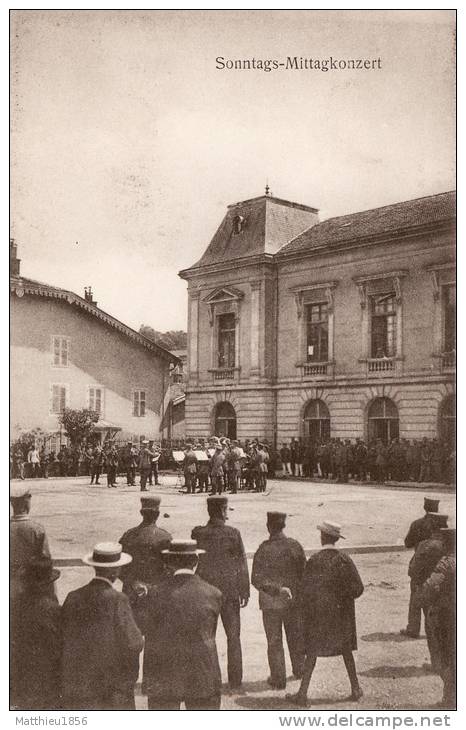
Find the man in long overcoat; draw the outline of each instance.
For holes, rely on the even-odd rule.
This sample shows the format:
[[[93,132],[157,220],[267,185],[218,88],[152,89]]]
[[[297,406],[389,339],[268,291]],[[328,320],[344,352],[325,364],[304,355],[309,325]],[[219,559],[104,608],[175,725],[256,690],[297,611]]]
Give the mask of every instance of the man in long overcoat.
[[[160,511],[161,497],[155,495],[141,496],[141,510],[142,522],[137,526],[126,531],[120,539],[123,551],[132,556],[132,561],[121,568],[120,577],[123,583],[123,591],[128,596],[136,620],[140,629],[144,634],[145,617],[143,608],[139,600],[140,594],[146,592],[148,588],[156,585],[164,578],[166,570],[161,551],[167,548],[172,538],[171,534],[156,524]]]
[[[128,564],[132,557],[122,552],[121,544],[115,543],[102,543],[95,546],[93,553],[83,558],[83,562],[95,568],[96,574],[89,584],[69,593],[64,603],[62,611],[63,647],[62,662],[62,688],[64,708],[76,710],[135,710],[134,690],[139,668],[139,655],[143,647],[143,637],[133,617],[128,597],[112,587],[119,574],[120,567]]]
[[[165,551],[169,568],[174,574],[155,589],[150,589],[147,597],[148,619],[144,657],[144,684],[148,697],[148,710],[179,710],[183,701],[187,710],[219,710],[221,701],[221,676],[215,638],[217,624],[222,604],[222,596],[220,591],[200,578],[195,572],[200,552],[194,540],[172,541],[170,548]]]
[[[227,638],[227,660],[229,685],[233,689],[237,689],[241,686],[243,670],[242,665],[242,653],[240,635],[240,609],[247,605],[250,593],[248,565],[240,532],[236,528],[226,525],[228,505],[227,497],[210,495],[207,499],[207,507],[210,518],[206,526],[198,526],[193,529],[191,537],[204,552],[200,557],[197,575],[210,584],[218,588],[222,594],[221,618]]]
[[[452,709],[456,709],[456,617],[455,613],[456,575],[455,543],[456,537],[456,530],[452,528],[443,528],[441,532],[444,543],[445,554],[439,561],[431,575],[425,582],[421,590],[421,599],[423,606],[427,609],[429,621],[433,628],[437,644],[439,648],[439,664],[438,671],[444,682],[443,698],[439,705]]]
[[[282,689],[286,687],[286,670],[282,634],[282,627],[284,627],[294,675],[299,678],[302,674],[304,659],[304,649],[299,594],[301,580],[306,560],[304,551],[299,542],[286,536],[283,531],[286,524],[286,514],[281,512],[267,512],[267,527],[270,537],[260,545],[254,557],[252,572],[252,583],[259,592],[259,605],[262,612],[264,628],[267,640],[270,675],[268,682],[273,688]]]
[[[60,575],[60,571],[53,569],[51,558],[39,558],[31,561],[27,566],[25,572],[25,589],[11,614],[11,672],[10,676],[12,709],[29,710],[54,710],[60,708],[61,652],[61,637],[60,608],[53,585]]]
[[[50,558],[50,552],[47,537],[43,526],[29,518],[31,506],[31,494],[29,488],[22,485],[12,485],[10,492],[10,501],[13,511],[13,515],[10,519],[10,596],[11,606],[25,588],[24,578],[26,569],[31,560],[43,558]]]
[[[433,531],[432,513],[438,513],[439,505],[439,500],[425,497],[424,502],[425,515],[412,522],[404,541],[406,547],[416,549],[420,542],[430,537]],[[410,599],[408,611],[408,623],[406,629],[401,629],[400,633],[411,638],[419,638],[421,623],[421,608],[418,595],[422,583],[417,582],[415,578],[411,578],[410,589]]]
[[[445,553],[444,542],[442,538],[442,529],[447,528],[448,517],[434,512],[431,516],[433,526],[433,530],[432,534],[429,538],[418,543],[414,554],[410,562],[408,573],[412,581],[419,587],[418,593],[419,605],[421,602],[422,586],[434,570],[438,562]],[[439,662],[439,649],[436,639],[435,632],[429,620],[427,611],[424,608],[426,637],[431,660],[431,667],[433,671],[438,672]]]
[[[356,567],[350,557],[337,549],[336,542],[343,537],[339,524],[324,520],[318,527],[321,533],[322,550],[310,557],[304,570],[302,595],[306,652],[306,659],[300,688],[296,694],[287,695],[287,699],[300,706],[308,706],[307,693],[317,657],[342,656],[351,683],[351,693],[350,700],[357,701],[363,694],[357,677],[353,653],[357,648],[357,639],[354,600],[363,594],[364,587]]]
[[[224,452],[223,447],[220,443],[215,443],[215,451],[210,460],[210,470],[212,493],[213,495],[222,493],[224,484],[223,479],[223,469],[226,457]]]

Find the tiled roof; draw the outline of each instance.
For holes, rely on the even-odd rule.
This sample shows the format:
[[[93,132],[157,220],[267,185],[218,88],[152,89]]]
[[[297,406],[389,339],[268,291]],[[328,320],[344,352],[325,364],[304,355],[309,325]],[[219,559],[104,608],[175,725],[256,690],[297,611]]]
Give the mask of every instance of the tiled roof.
[[[303,251],[317,247],[348,242],[358,239],[370,238],[403,230],[454,219],[456,210],[456,193],[453,191],[402,202],[352,214],[331,218],[312,227],[296,237],[290,242],[281,248],[279,255]]]
[[[27,294],[63,300],[72,306],[76,306],[108,324],[133,341],[160,356],[175,363],[179,362],[178,358],[173,354],[164,348],[150,340],[88,301],[73,292],[56,287],[34,280],[20,276],[10,276],[10,291],[20,297]]]

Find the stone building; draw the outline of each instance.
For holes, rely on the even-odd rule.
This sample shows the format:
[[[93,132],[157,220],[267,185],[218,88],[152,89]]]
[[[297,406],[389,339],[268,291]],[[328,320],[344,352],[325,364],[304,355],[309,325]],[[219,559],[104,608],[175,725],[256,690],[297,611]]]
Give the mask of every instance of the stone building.
[[[16,244],[12,240],[10,244],[11,404],[11,437],[15,438],[22,432],[38,428],[48,434],[47,447],[55,450],[63,438],[58,425],[58,416],[64,407],[89,408],[98,412],[100,416],[97,428],[102,437],[118,434],[118,439],[147,437],[159,440],[163,434],[161,427],[170,396],[170,369],[179,365],[178,358],[99,308],[89,287],[84,298],[72,292],[21,276]]]
[[[454,432],[455,314],[455,194],[449,192],[321,221],[315,208],[275,198],[267,194],[229,206],[225,216],[200,261],[179,273],[188,283],[188,379],[186,397],[186,435],[190,437],[221,433],[244,439],[258,436],[278,445],[296,436],[356,438],[451,438]]]

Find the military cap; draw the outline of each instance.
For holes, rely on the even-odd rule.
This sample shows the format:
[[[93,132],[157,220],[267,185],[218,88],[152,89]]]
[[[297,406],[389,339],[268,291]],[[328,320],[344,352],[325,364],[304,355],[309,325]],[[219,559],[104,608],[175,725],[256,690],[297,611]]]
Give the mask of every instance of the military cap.
[[[267,514],[267,519],[270,520],[281,520],[286,519],[287,515],[286,513],[278,511],[268,511]]]
[[[341,533],[341,526],[337,523],[326,520],[323,520],[317,527],[318,530],[333,537],[339,538],[346,539]]]
[[[10,484],[10,499],[20,499],[24,498],[31,497],[31,493],[30,488],[22,484]]]
[[[439,504],[440,500],[431,498],[429,497],[425,497],[424,500],[424,510],[427,512],[434,513],[438,513]]]
[[[169,548],[162,550],[161,552],[166,555],[188,556],[204,554],[205,550],[197,548],[197,540],[172,540],[169,545]]]
[[[141,444],[147,445],[149,442],[149,441],[145,439],[141,441]]]
[[[208,497],[207,498],[207,505],[209,506],[213,506],[217,505],[220,506],[224,506],[228,504],[228,497],[220,495],[213,495]]]
[[[149,496],[144,496],[140,498],[141,504],[142,509],[158,510],[161,502],[161,497],[157,495],[147,495]]]

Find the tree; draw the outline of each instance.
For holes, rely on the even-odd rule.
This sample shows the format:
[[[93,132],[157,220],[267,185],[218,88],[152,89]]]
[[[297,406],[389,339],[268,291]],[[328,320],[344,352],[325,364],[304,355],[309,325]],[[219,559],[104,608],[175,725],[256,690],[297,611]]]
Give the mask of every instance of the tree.
[[[164,333],[155,330],[150,326],[142,324],[139,329],[139,333],[149,339],[158,344],[166,349],[170,350],[187,349],[187,333],[181,330],[175,331],[168,331]]]
[[[65,408],[62,412],[59,419],[60,424],[64,427],[66,435],[69,437],[72,447],[80,446],[84,442],[91,436],[99,419],[99,414],[95,411],[88,409],[78,409]]]

